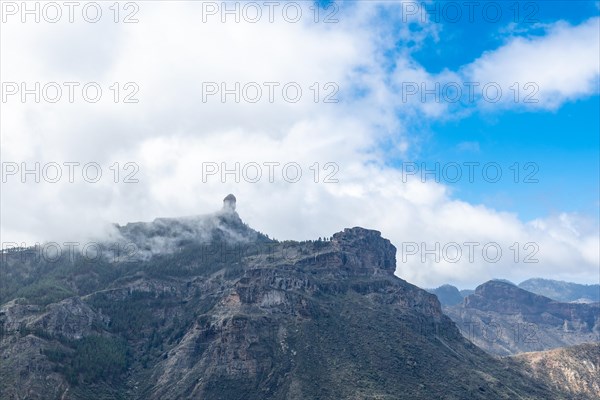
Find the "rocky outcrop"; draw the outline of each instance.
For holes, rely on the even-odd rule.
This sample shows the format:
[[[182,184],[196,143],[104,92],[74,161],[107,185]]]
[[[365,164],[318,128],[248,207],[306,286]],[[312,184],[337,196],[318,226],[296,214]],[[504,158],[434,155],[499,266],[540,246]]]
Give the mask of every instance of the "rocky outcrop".
[[[12,334],[2,338],[0,342],[0,398],[5,399],[60,399],[63,394],[68,391],[69,385],[64,375],[56,371],[54,365],[44,353],[50,348],[49,341],[34,334]]]
[[[11,301],[0,308],[0,324],[4,335],[14,334],[20,332],[35,332],[49,337],[71,339],[79,339],[94,332],[99,326],[103,326],[109,319],[99,314],[93,310],[77,296],[44,307],[36,305],[23,304],[27,299],[18,299]]]

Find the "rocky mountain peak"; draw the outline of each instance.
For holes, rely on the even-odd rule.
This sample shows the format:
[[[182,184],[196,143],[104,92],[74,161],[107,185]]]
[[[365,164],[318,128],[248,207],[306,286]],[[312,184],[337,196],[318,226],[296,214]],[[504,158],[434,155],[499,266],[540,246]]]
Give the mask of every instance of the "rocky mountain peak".
[[[491,280],[477,287],[474,294],[465,297],[465,306],[475,308],[482,310],[491,310],[509,313],[526,311],[533,312],[537,309],[553,301],[550,299],[524,290],[510,283],[498,280]]]
[[[221,210],[208,214],[183,217],[167,218],[157,218],[150,222],[139,222],[129,223],[124,226],[117,226],[117,236],[119,241],[135,247],[135,257],[142,259],[147,259],[157,254],[169,254],[180,250],[184,247],[191,244],[198,245],[205,245],[219,243],[226,243],[232,245],[243,243],[249,243],[268,240],[266,236],[254,230],[244,223],[236,211],[236,197],[231,194],[223,199],[223,206]]]
[[[224,198],[223,203],[223,211],[228,212],[234,212],[236,208],[236,204],[237,200],[235,196],[233,194],[229,194]]]
[[[381,270],[393,274],[396,268],[396,247],[392,245],[390,241],[382,237],[380,232],[359,227],[346,228],[346,229],[333,235],[333,243],[345,256],[346,264],[357,266],[367,267],[375,272]]]
[[[441,304],[445,306],[452,306],[463,302],[464,297],[459,291],[456,287],[448,284],[444,284],[436,289],[426,289],[431,293],[435,294],[438,298]]]
[[[273,400],[382,398],[395,399],[467,398],[472,399],[506,398],[565,399],[560,392],[531,379],[480,350],[462,336],[454,323],[442,313],[437,297],[395,276],[396,248],[377,231],[356,227],[333,234],[332,240],[274,241],[245,225],[235,211],[235,196],[225,198],[224,209],[208,215],[178,218],[161,218],[117,228],[125,240],[135,243],[143,259],[90,262],[82,258],[60,260],[52,265],[39,261],[23,263],[19,254],[11,254],[7,263],[0,264],[4,287],[0,303],[0,399],[24,398],[22,390],[28,387],[27,399],[190,399]],[[494,282],[479,288],[472,299],[490,302],[514,287]]]

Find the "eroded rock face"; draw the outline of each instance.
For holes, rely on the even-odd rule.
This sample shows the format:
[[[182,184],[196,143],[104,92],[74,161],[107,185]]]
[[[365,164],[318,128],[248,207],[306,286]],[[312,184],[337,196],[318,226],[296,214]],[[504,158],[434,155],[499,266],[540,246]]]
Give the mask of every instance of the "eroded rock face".
[[[451,317],[465,336],[485,350],[498,355],[508,355],[524,352],[539,351],[591,342],[600,341],[600,303],[585,304],[561,303],[527,291],[511,284],[499,281],[490,281],[476,288],[475,292],[465,298],[462,304],[444,308],[445,313]]]
[[[4,360],[11,369],[2,369],[0,398],[13,398],[22,388],[17,381],[36,389],[25,397],[76,399],[120,396],[126,399],[350,399],[363,398],[426,399],[446,397],[477,399],[526,397],[534,399],[562,398],[562,392],[532,382],[517,370],[507,370],[502,362],[489,356],[464,339],[452,321],[442,313],[437,297],[394,276],[396,248],[378,232],[361,228],[346,229],[327,241],[277,242],[251,230],[236,217],[215,216],[201,240],[196,240],[189,219],[182,221],[159,220],[154,223],[128,226],[124,231],[141,244],[167,238],[178,246],[129,262],[116,261],[96,266],[93,285],[77,286],[79,273],[89,277],[93,265],[66,262],[52,266],[52,277],[64,276],[65,282],[53,277],[53,286],[68,285],[77,295],[48,304],[35,297],[37,305],[11,299],[2,306],[0,314],[4,333],[0,343]],[[34,272],[45,280],[43,265]],[[40,368],[31,369],[29,358]],[[49,381],[56,389],[46,391]],[[182,239],[176,232],[185,232]]]
[[[101,326],[107,322],[108,318],[99,314],[93,310],[77,296],[44,307],[36,305],[20,304],[27,299],[20,299],[7,303],[0,308],[0,324],[3,328],[4,334],[12,334],[25,331],[30,332],[43,332],[46,336],[70,339],[79,339],[92,333],[95,325]]]
[[[0,398],[5,399],[60,399],[63,394],[68,391],[69,385],[63,375],[55,371],[54,364],[42,353],[50,347],[48,341],[33,334],[28,334],[24,336],[16,335],[5,336],[0,343]]]
[[[588,398],[595,399],[600,398],[600,343],[589,343],[570,347],[541,352],[525,353],[514,357],[515,361],[525,366],[525,370],[535,379],[544,380],[554,387],[567,390],[571,395],[573,399]]]
[[[350,229],[346,229],[342,232],[334,234],[333,239],[334,249],[342,254],[342,266],[354,268],[358,272],[370,273],[375,275],[384,274],[393,275],[396,267],[396,249],[389,240],[382,238],[380,232],[357,227]]]

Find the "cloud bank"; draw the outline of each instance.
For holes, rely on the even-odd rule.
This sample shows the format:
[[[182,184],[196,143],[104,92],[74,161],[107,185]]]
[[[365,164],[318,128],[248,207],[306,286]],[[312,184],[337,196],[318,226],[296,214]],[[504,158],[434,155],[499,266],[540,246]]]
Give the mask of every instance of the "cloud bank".
[[[545,36],[508,38],[505,44],[457,70],[431,74],[401,48],[406,39],[419,42],[438,33],[436,25],[418,20],[404,22],[392,17],[381,24],[382,9],[394,11],[395,4],[366,2],[342,3],[336,15],[338,23],[316,23],[309,3],[302,3],[303,18],[293,23],[282,17],[258,22],[222,23],[219,17],[203,15],[201,2],[141,2],[136,24],[116,24],[108,18],[97,23],[23,24],[9,22],[2,27],[2,82],[79,82],[75,102],[19,101],[10,100],[2,104],[2,160],[23,165],[59,163],[64,177],[56,184],[42,178],[38,184],[28,175],[26,184],[11,174],[2,186],[2,241],[75,240],[101,232],[107,221],[121,223],[211,212],[219,208],[223,195],[235,192],[240,216],[251,226],[279,239],[306,239],[329,235],[351,225],[381,230],[399,249],[397,274],[410,282],[427,287],[449,282],[467,287],[496,276],[518,281],[535,275],[583,282],[597,279],[599,239],[597,227],[589,227],[577,215],[561,214],[533,221],[520,221],[516,215],[456,199],[445,184],[403,178],[402,173],[386,162],[390,154],[409,156],[418,137],[415,127],[422,118],[459,118],[477,108],[493,112],[522,105],[506,102],[490,103],[478,99],[471,104],[420,101],[418,95],[405,102],[401,93],[405,82],[459,82],[477,80],[509,86],[515,81],[537,81],[540,101],[531,108],[557,109],[562,103],[598,93],[598,61],[587,46],[598,46],[598,17],[574,27],[560,21],[548,27]],[[432,249],[437,241],[447,252],[445,261],[413,254],[402,260],[408,243],[424,243]],[[447,243],[481,243],[472,262],[464,255],[458,262],[450,262],[456,255]],[[79,87],[94,81],[103,89],[102,99],[94,104],[81,99]],[[93,184],[81,176],[81,166],[91,162],[99,164],[103,177]],[[480,249],[487,243],[497,243],[504,255],[493,263],[481,256]],[[65,162],[79,162],[72,183],[67,180]],[[535,248],[523,248],[528,243],[536,243],[535,263],[522,262]],[[238,84],[239,103],[234,92],[222,97],[222,83],[230,92]],[[123,103],[124,96],[135,93],[138,103]],[[119,82],[119,102],[114,103],[114,82]],[[258,86],[263,91],[260,100],[255,100]],[[273,101],[269,100],[269,89],[274,86]],[[515,263],[514,243],[520,250]],[[298,86],[303,94],[295,101]]]

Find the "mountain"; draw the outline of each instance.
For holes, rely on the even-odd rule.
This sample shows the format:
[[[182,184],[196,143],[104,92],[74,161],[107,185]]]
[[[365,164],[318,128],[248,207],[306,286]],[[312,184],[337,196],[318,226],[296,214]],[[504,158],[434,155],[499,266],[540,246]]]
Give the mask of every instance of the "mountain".
[[[579,399],[600,398],[600,381],[598,373],[600,369],[600,343],[589,343],[576,346],[540,352],[526,353],[514,356],[518,368],[524,368],[533,379],[543,379],[556,389],[567,389],[574,400]]]
[[[509,283],[497,280],[493,280],[478,286],[473,294],[467,296],[461,304],[444,308],[444,312],[456,323],[465,337],[490,353],[501,355],[509,355],[523,352],[538,351],[590,342],[597,342],[600,338],[600,303],[586,304],[563,303],[529,292]]]
[[[452,306],[460,303],[463,301],[464,297],[457,288],[451,285],[446,284],[434,289],[425,289],[429,292],[436,295],[438,299],[443,306]]]
[[[520,283],[519,287],[534,293],[539,294],[560,302],[580,302],[585,303],[600,302],[600,284],[586,285],[560,281],[537,278],[533,278]]]
[[[165,219],[116,227],[111,241],[96,243],[98,253],[63,253],[58,257],[40,257],[37,247],[2,252],[0,305],[0,399],[292,399],[569,399],[569,393],[496,357],[490,356],[464,338],[451,320],[443,314],[438,298],[394,275],[396,248],[377,231],[360,228],[345,229],[326,241],[277,242],[245,225],[235,211],[235,201],[228,196],[222,212],[199,217]]]

